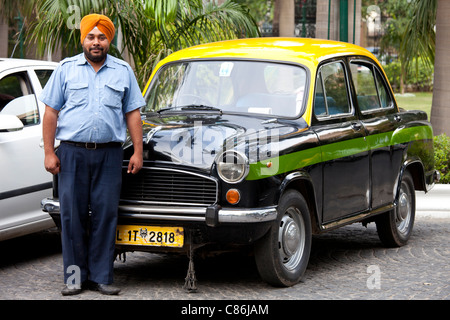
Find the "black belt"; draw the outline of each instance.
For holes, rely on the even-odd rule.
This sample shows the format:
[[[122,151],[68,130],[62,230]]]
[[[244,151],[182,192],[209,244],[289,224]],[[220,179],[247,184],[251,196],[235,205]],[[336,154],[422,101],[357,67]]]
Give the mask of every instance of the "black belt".
[[[62,141],[60,142],[79,147],[82,147],[88,149],[94,149],[112,147],[118,147],[122,146],[122,143],[120,142],[97,143],[93,142],[85,142],[87,143],[81,142],[66,141]]]

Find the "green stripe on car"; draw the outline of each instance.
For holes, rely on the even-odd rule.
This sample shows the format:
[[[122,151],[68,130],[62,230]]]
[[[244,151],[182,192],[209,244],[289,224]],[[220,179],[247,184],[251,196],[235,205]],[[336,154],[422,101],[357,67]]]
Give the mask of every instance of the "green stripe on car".
[[[368,136],[330,144],[320,147],[316,147],[291,153],[252,163],[250,165],[249,173],[246,180],[256,180],[265,178],[288,172],[319,163],[333,160],[381,148],[418,140],[427,140],[433,138],[432,130],[430,126],[415,126],[417,127],[403,128],[385,133],[376,134]]]

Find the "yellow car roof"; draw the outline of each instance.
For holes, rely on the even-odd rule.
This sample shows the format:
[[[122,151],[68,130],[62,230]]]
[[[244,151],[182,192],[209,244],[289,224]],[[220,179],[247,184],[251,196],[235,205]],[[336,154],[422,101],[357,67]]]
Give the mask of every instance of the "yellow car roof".
[[[336,56],[347,55],[362,55],[374,58],[369,51],[359,46],[348,43],[321,39],[299,38],[278,38],[252,38],[222,41],[199,45],[180,50],[168,56],[163,62],[165,63],[172,61],[186,59],[213,58],[219,57],[240,58],[256,58],[274,60],[283,60],[295,62],[305,62],[309,61],[317,65],[322,60]]]

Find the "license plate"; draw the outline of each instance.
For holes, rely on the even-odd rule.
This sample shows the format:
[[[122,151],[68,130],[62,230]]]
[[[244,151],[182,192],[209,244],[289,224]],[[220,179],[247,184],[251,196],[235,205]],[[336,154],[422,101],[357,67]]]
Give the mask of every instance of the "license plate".
[[[173,247],[183,247],[184,241],[184,229],[181,227],[170,227],[127,225],[118,225],[116,232],[116,244],[134,245],[143,246]]]

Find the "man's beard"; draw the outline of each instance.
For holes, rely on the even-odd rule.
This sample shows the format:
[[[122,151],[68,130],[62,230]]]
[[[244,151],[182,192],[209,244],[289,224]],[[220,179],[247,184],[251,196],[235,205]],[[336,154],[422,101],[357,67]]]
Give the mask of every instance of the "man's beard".
[[[108,50],[102,47],[95,47],[87,48],[83,47],[83,52],[84,50],[85,55],[90,61],[95,62],[100,62],[104,60],[105,59],[108,52]],[[96,49],[101,51],[101,54],[97,55],[93,55],[90,51]]]

